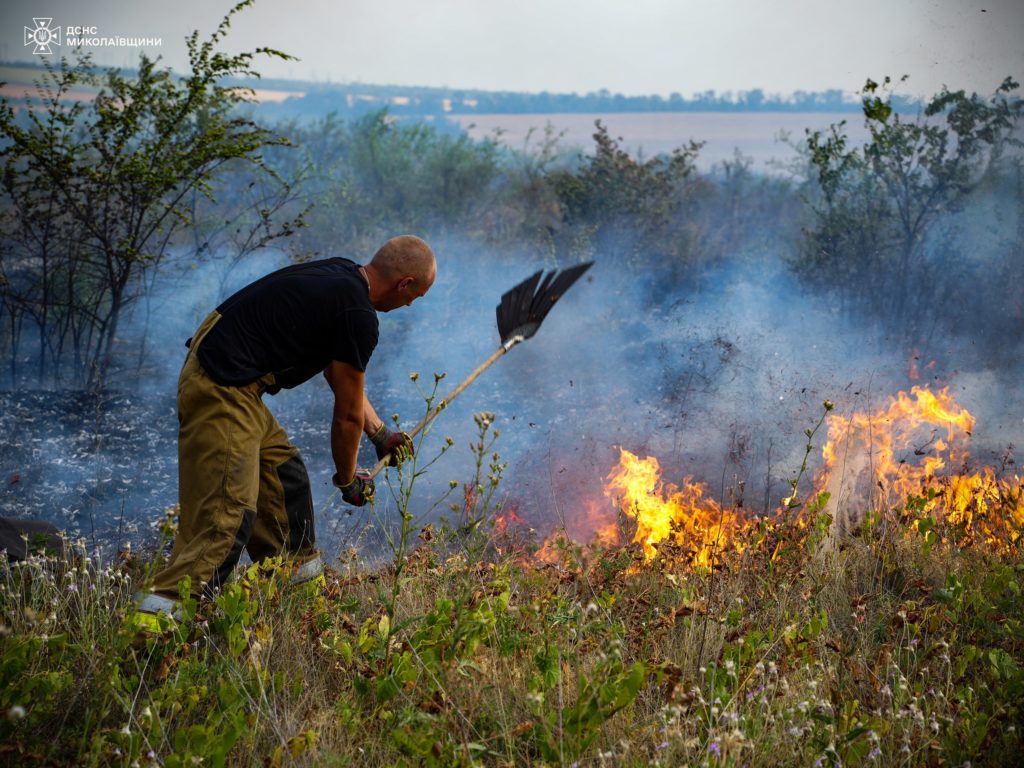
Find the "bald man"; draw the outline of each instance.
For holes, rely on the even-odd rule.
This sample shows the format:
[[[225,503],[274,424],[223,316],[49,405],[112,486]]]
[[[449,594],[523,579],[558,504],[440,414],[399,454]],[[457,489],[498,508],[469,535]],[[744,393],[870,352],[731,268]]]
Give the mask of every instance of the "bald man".
[[[408,306],[428,292],[436,277],[436,260],[428,244],[409,234],[388,240],[364,267],[341,257],[290,266],[265,276],[228,298],[205,319],[191,340],[178,385],[180,514],[178,531],[167,565],[156,575],[152,591],[135,595],[142,620],[159,612],[174,615],[181,581],[189,576],[192,597],[208,596],[227,579],[245,548],[254,562],[283,553],[293,565],[293,583],[319,578],[323,567],[315,542],[313,506],[308,475],[301,456],[263,402],[261,396],[299,385],[322,371],[334,394],[330,447],[336,470],[333,479],[346,502],[360,507],[373,498],[374,482],[356,471],[361,433],[372,439],[379,460],[390,455],[392,466],[413,455],[409,435],[390,432],[364,394],[364,372],[378,340],[378,313]]]

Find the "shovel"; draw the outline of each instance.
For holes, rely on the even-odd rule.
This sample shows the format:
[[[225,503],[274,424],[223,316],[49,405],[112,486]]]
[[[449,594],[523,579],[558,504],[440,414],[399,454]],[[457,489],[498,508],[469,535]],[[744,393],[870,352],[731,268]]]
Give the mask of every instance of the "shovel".
[[[500,346],[445,397],[429,410],[423,418],[409,433],[410,437],[415,437],[446,407],[488,368],[513,347],[530,338],[536,333],[547,314],[558,300],[594,262],[588,262],[562,270],[553,270],[545,274],[543,270],[537,272],[502,295],[500,303],[496,308],[497,325],[501,341]],[[386,466],[390,458],[390,454],[379,461],[371,471],[368,477],[373,478]]]

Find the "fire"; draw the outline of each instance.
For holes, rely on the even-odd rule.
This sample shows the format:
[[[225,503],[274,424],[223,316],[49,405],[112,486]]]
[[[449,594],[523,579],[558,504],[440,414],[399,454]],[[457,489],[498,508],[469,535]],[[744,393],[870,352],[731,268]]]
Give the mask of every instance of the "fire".
[[[729,548],[742,549],[742,541],[735,535],[744,522],[736,512],[724,509],[707,495],[705,487],[689,478],[684,479],[682,487],[661,480],[661,468],[655,456],[642,459],[625,449],[620,449],[620,463],[609,475],[604,494],[617,500],[623,513],[636,522],[636,529],[633,540],[643,546],[645,558],[650,561],[657,553],[656,544],[672,537],[676,543],[688,547],[691,564],[710,566],[722,550]]]
[[[1000,552],[1015,546],[1024,530],[1024,484],[1019,477],[1003,478],[989,467],[968,474],[968,444],[976,419],[952,399],[947,387],[935,392],[916,386],[908,392],[900,392],[877,411],[843,416],[831,412],[827,418],[828,438],[822,452],[823,464],[812,484],[817,492],[827,491],[830,497],[826,510],[833,516],[839,535],[855,529],[867,511],[893,511],[920,529],[921,521],[929,517],[937,530],[964,545],[983,540]],[[727,553],[743,552],[750,544],[756,519],[739,510],[727,509],[710,497],[706,487],[688,477],[679,486],[663,480],[661,467],[656,457],[641,458],[622,448],[618,465],[609,472],[604,492],[635,525],[633,541],[640,544],[648,562],[656,556],[659,543],[670,542],[685,549],[685,559],[694,566],[711,566]],[[794,515],[787,504],[774,513],[770,524],[806,526],[804,509]],[[591,510],[586,517],[593,521],[588,531],[604,530]],[[908,498],[917,499],[911,511],[906,510]]]
[[[1016,542],[1024,525],[1024,510],[1020,479],[999,478],[990,467],[970,474],[966,469],[969,459],[967,445],[975,424],[973,416],[955,402],[946,387],[936,392],[914,386],[909,394],[901,392],[875,413],[857,413],[848,418],[833,413],[828,420],[828,441],[823,451],[825,465],[815,486],[830,493],[829,509],[842,531],[856,526],[865,511],[903,508],[909,497],[919,498],[921,511],[941,525],[957,527],[968,544],[978,536],[1000,550]]]
[[[524,525],[526,521],[511,508],[508,508],[496,515],[494,525],[494,533],[499,536],[503,535],[507,532],[509,525]]]
[[[577,514],[565,521],[565,527],[558,533],[548,537],[541,548],[533,556],[541,562],[552,564],[558,563],[562,558],[560,545],[568,541],[584,542],[602,548],[612,547],[621,543],[620,529],[613,510],[604,504],[592,500],[582,502],[582,514]]]

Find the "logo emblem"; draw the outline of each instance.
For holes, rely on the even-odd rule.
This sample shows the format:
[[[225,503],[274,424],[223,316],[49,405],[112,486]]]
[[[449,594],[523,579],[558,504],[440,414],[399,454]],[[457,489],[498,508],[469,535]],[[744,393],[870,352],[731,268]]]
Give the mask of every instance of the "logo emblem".
[[[52,55],[51,45],[61,46],[61,27],[50,27],[53,20],[52,18],[32,18],[36,28],[24,27],[24,46],[35,45],[33,53],[39,55]]]

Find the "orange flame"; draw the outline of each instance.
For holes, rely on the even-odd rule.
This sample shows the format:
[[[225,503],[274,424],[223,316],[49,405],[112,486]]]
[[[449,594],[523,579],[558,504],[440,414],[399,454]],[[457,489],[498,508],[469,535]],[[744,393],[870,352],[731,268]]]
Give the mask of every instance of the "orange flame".
[[[507,532],[509,525],[524,525],[525,521],[514,509],[506,508],[496,515],[493,530],[495,535],[499,536],[503,535]]]
[[[731,548],[742,551],[743,543],[735,534],[744,523],[736,512],[724,509],[712,499],[706,498],[706,487],[686,477],[681,488],[661,480],[661,468],[655,456],[641,459],[627,450],[620,448],[620,463],[609,475],[604,494],[618,500],[623,513],[637,523],[633,541],[642,544],[646,560],[651,560],[657,553],[656,544],[669,539],[688,548],[690,564],[707,566],[713,563],[722,550]]]
[[[844,529],[852,526],[866,510],[900,509],[910,497],[920,498],[921,512],[942,524],[956,526],[968,543],[978,536],[1001,551],[1018,540],[1024,523],[1024,505],[1020,479],[998,478],[990,467],[968,475],[966,468],[968,457],[966,446],[976,422],[970,413],[955,403],[946,387],[936,392],[914,386],[909,394],[901,392],[874,414],[857,413],[848,418],[832,413],[828,420],[828,441],[823,450],[825,465],[815,486],[830,493],[829,510]]]
[[[828,418],[828,440],[823,449],[824,463],[813,483],[817,491],[829,491],[828,510],[841,532],[853,529],[867,511],[894,510],[918,530],[926,517],[945,535],[953,535],[961,545],[983,540],[1000,552],[1015,546],[1024,530],[1024,484],[1020,477],[1001,478],[990,467],[968,475],[966,445],[976,424],[972,415],[954,401],[946,387],[936,392],[914,386],[909,393],[900,392],[878,411],[844,417],[832,412]],[[653,560],[662,541],[685,548],[684,559],[694,566],[711,566],[727,553],[743,552],[754,538],[752,530],[757,521],[740,510],[725,509],[709,496],[705,486],[686,477],[680,487],[664,480],[656,457],[641,458],[621,448],[619,463],[608,475],[604,493],[618,504],[623,514],[636,524],[633,541],[642,545],[646,561]],[[804,510],[793,521],[788,504],[777,511],[771,525],[792,523],[805,528]],[[592,508],[587,516],[590,531],[612,529],[614,524],[603,525]],[[911,512],[905,508],[910,497],[917,499]]]

